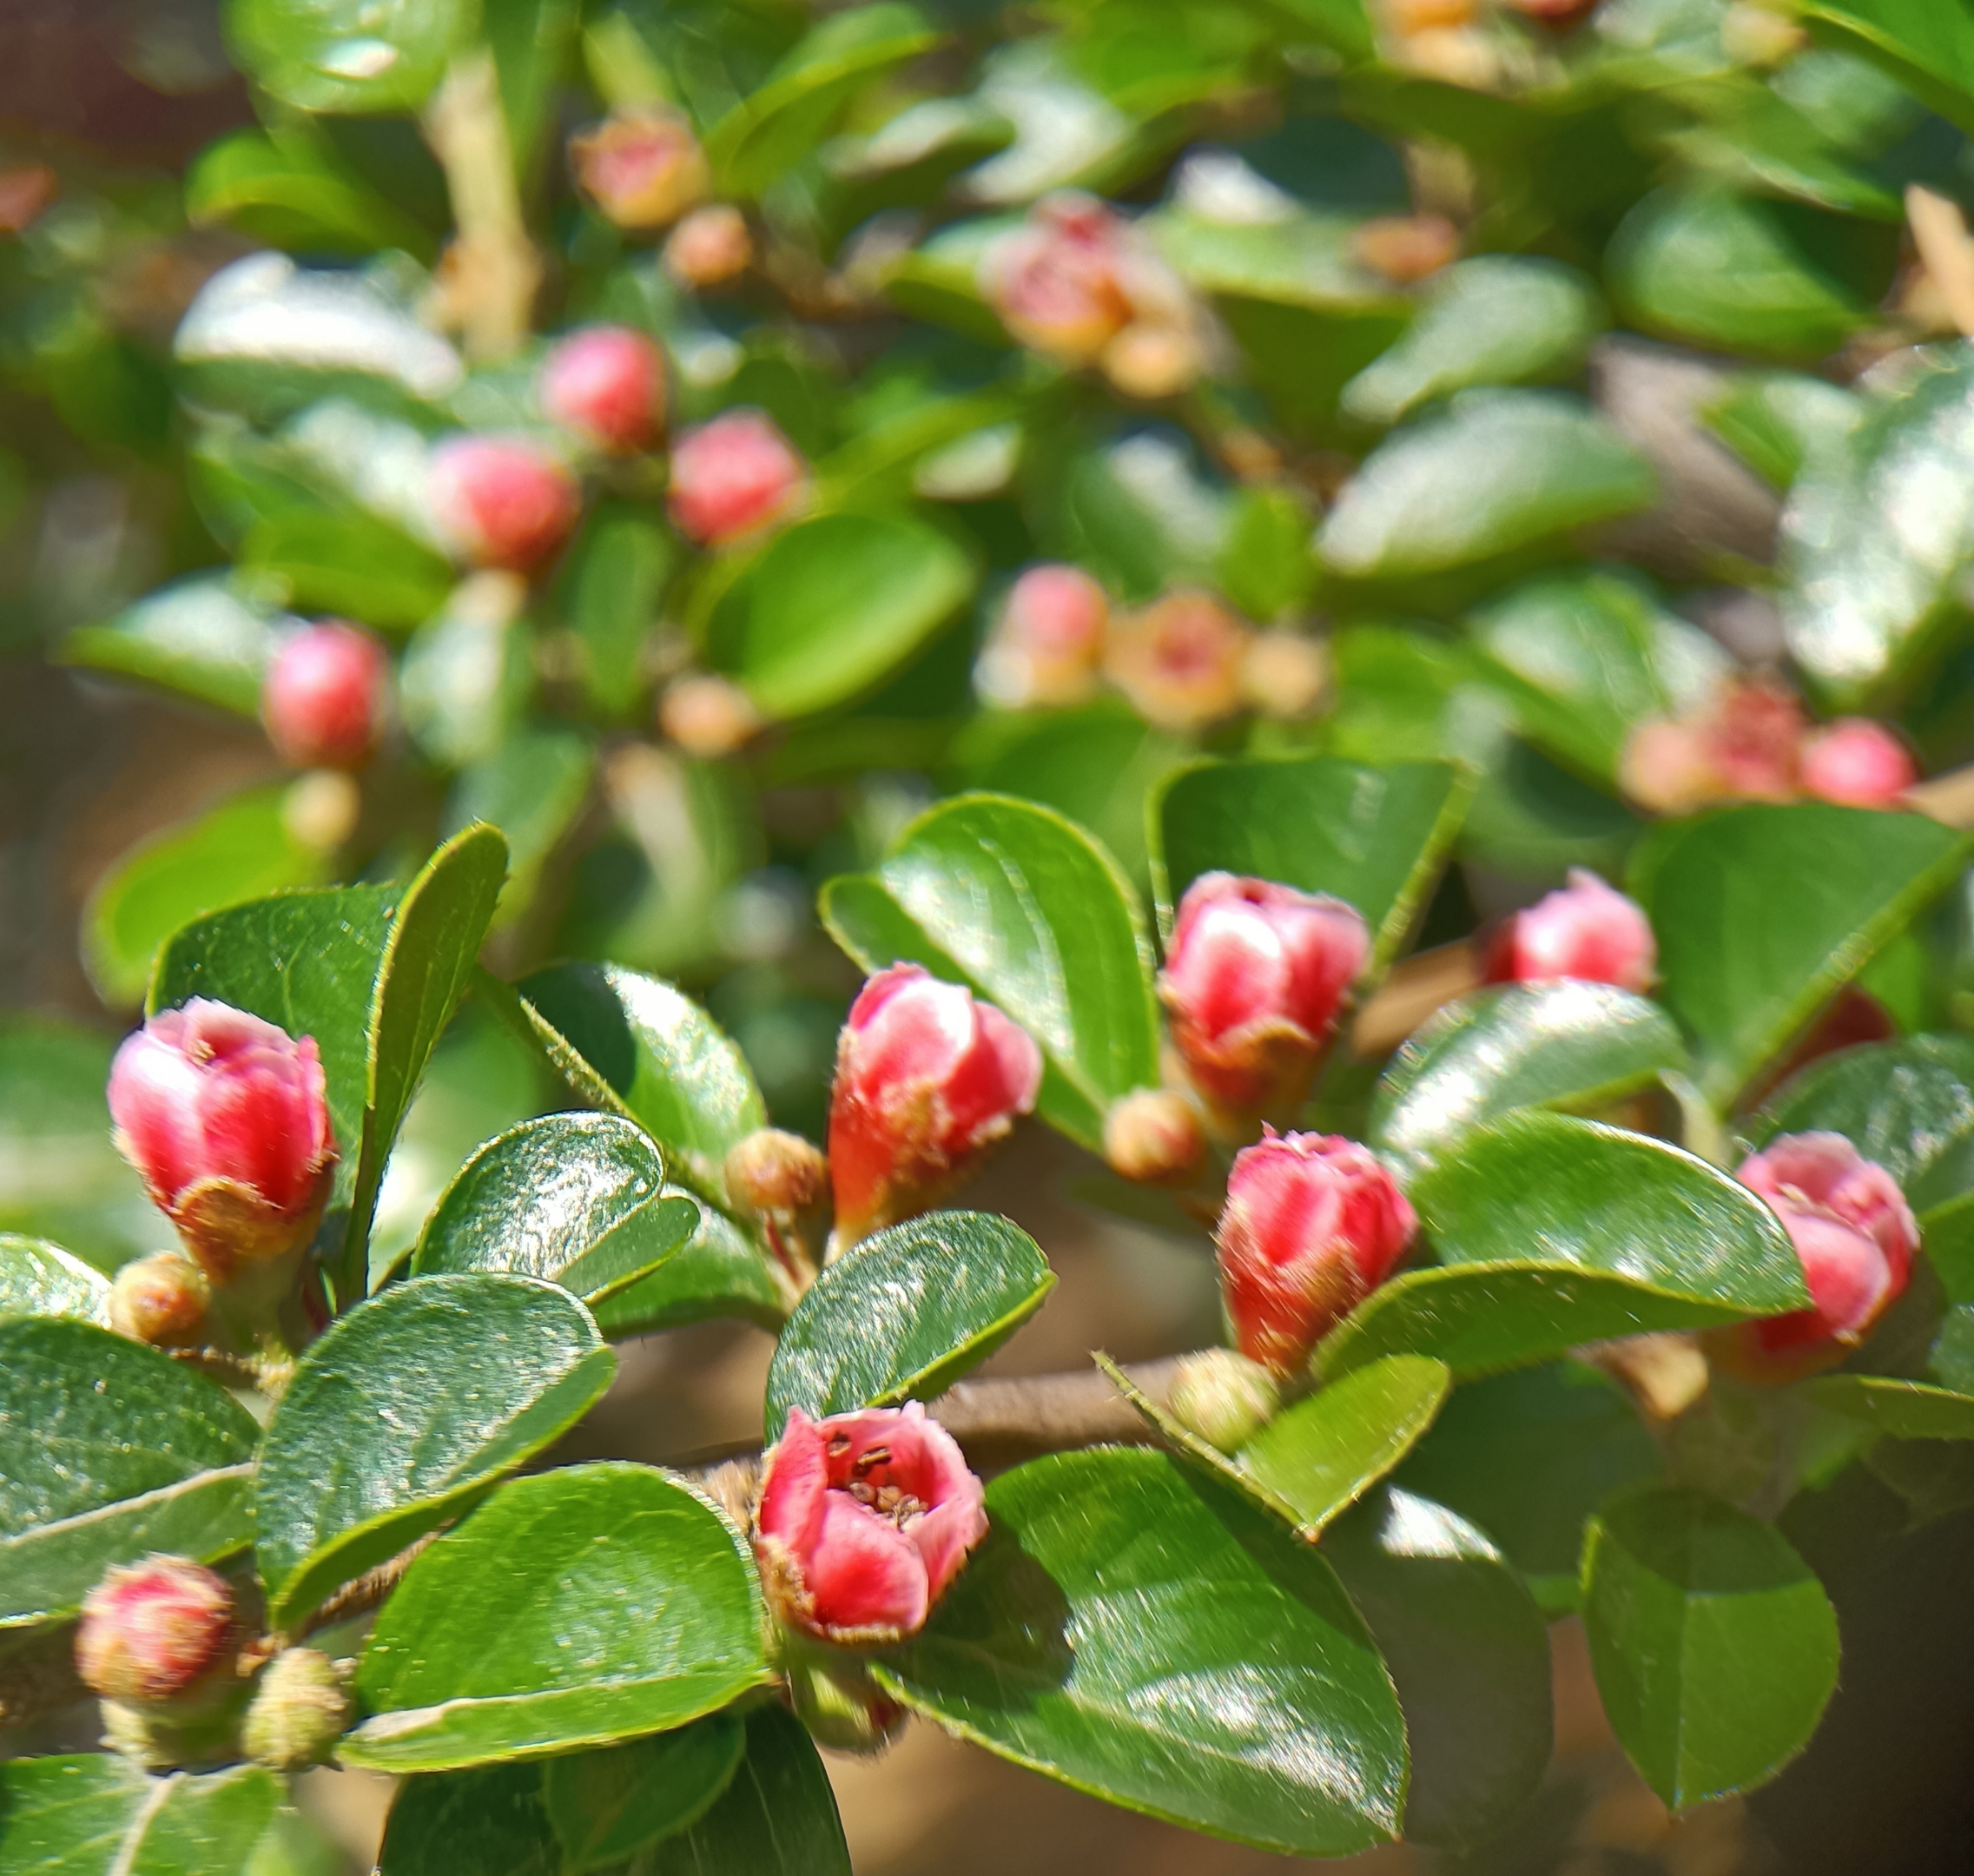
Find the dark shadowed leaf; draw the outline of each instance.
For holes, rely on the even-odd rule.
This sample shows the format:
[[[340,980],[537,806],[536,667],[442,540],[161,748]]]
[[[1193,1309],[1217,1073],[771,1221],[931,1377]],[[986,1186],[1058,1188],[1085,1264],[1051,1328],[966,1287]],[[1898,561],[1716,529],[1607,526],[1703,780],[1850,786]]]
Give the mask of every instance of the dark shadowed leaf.
[[[730,1710],[675,1730],[596,1751],[549,1759],[539,1768],[545,1806],[572,1873],[613,1866],[696,1822],[727,1788],[746,1753],[746,1729],[739,1716]]]
[[[746,1717],[746,1755],[721,1797],[699,1821],[683,1833],[653,1846],[637,1876],[852,1876],[849,1858],[829,1779],[815,1747],[799,1721],[776,1704],[756,1707]]]
[[[1974,1397],[1921,1383],[1889,1377],[1845,1374],[1824,1377],[1806,1384],[1805,1393],[1818,1404],[1865,1423],[1878,1431],[1901,1440],[1974,1440]]]

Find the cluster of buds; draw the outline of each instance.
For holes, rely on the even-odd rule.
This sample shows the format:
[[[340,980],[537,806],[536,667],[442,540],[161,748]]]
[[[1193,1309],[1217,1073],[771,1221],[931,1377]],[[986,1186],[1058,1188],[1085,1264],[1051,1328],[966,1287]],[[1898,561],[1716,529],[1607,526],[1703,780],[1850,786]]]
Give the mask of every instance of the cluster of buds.
[[[1656,812],[1677,815],[1727,801],[1786,801],[1806,796],[1849,805],[1883,809],[1895,808],[1919,777],[1911,756],[1891,729],[1866,718],[1845,718],[1819,728],[1811,726],[1796,696],[1771,679],[1738,677],[1727,680],[1702,707],[1684,717],[1653,719],[1636,727],[1627,742],[1621,764],[1621,783],[1630,798]]]
[[[807,465],[774,422],[759,409],[734,409],[680,437],[672,453],[667,507],[674,525],[691,541],[704,547],[719,545],[755,533],[788,516],[805,498],[808,487]]]
[[[1611,984],[1638,994],[1648,990],[1655,978],[1657,955],[1655,936],[1641,906],[1585,869],[1571,869],[1567,888],[1550,893],[1534,906],[1510,915],[1498,925],[1486,949],[1484,973],[1487,981],[1537,983],[1569,980]]]
[[[1099,583],[1074,565],[1046,562],[1030,568],[1015,581],[975,670],[976,686],[987,702],[1007,708],[1061,707],[1088,700],[1106,678],[1148,723],[1177,731],[1196,730],[1246,707],[1284,719],[1307,715],[1320,700],[1327,684],[1328,664],[1321,642],[1290,630],[1258,631],[1205,591],[1178,591],[1132,612],[1115,612]]]
[[[265,676],[261,701],[262,720],[277,752],[292,766],[307,769],[353,770],[366,763],[381,738],[390,683],[389,657],[379,639],[357,626],[340,620],[321,620],[292,633],[276,648]]]
[[[1139,232],[1099,199],[1066,191],[1038,201],[1021,228],[993,244],[980,263],[980,289],[1015,340],[1074,369],[1095,365],[1124,395],[1152,400],[1172,396],[1197,381],[1207,361],[1205,317],[1194,297]]]
[[[1860,1155],[1848,1138],[1819,1132],[1781,1136],[1742,1164],[1736,1177],[1768,1203],[1790,1234],[1812,1301],[1809,1309],[1742,1324],[1718,1340],[1733,1364],[1750,1377],[1789,1379],[1827,1363],[1861,1342],[1908,1284],[1919,1239],[1914,1216],[1890,1172]]]

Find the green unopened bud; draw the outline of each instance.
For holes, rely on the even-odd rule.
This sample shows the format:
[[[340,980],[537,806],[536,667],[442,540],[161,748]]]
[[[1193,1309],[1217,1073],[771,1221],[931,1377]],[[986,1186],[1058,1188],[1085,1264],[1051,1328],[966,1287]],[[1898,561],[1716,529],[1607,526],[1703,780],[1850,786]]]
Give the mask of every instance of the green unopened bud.
[[[1272,1377],[1259,1364],[1230,1349],[1212,1349],[1182,1357],[1169,1394],[1170,1411],[1188,1429],[1219,1450],[1232,1452],[1247,1443],[1278,1410],[1281,1395]]]
[[[850,1655],[792,1642],[784,1664],[793,1709],[819,1745],[833,1750],[867,1755],[881,1752],[894,1740],[908,1716],[906,1710],[876,1687],[862,1661]]]
[[[294,1772],[323,1761],[348,1726],[352,1709],[346,1676],[337,1664],[316,1650],[294,1647],[281,1653],[262,1672],[246,1716],[242,1741],[247,1758],[277,1771]]]

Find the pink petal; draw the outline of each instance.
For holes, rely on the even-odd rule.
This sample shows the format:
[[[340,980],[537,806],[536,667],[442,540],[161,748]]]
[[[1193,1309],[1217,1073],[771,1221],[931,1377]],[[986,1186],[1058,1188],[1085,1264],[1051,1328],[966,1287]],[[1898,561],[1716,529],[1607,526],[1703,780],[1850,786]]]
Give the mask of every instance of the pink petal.
[[[781,1439],[767,1456],[757,1523],[762,1536],[776,1538],[805,1564],[820,1529],[828,1479],[825,1455],[826,1436],[798,1407],[790,1410]]]
[[[856,1503],[844,1492],[827,1492],[816,1538],[801,1561],[817,1622],[827,1628],[848,1630],[881,1628],[909,1633],[922,1626],[929,1608],[929,1586],[925,1564],[913,1542],[889,1520]]]

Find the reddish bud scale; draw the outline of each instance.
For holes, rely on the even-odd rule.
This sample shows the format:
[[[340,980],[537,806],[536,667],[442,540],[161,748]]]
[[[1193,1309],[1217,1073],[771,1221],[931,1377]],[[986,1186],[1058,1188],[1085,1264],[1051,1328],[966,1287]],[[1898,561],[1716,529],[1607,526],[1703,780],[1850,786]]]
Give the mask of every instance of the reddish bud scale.
[[[656,344],[641,334],[624,327],[595,326],[558,341],[547,356],[538,381],[538,398],[545,415],[606,452],[630,454],[653,446],[664,433],[666,393],[664,358]]]
[[[829,1156],[839,1246],[926,1206],[964,1173],[979,1153],[1008,1132],[1015,1117],[1033,1110],[1043,1068],[1034,1040],[1001,1012],[912,964],[899,964],[868,980],[840,1036],[829,1129]]]
[[[441,528],[472,565],[520,573],[533,571],[561,546],[575,525],[580,508],[580,492],[569,471],[534,445],[516,439],[470,435],[452,439],[439,446],[432,454],[430,488],[432,507]]]
[[[1324,1334],[1390,1276],[1408,1250],[1416,1230],[1416,1215],[1390,1173],[1367,1148],[1340,1137],[1299,1133],[1278,1136],[1268,1128],[1262,1141],[1236,1155],[1216,1239],[1225,1305],[1241,1353],[1278,1375],[1288,1376],[1302,1367]]]
[[[231,1677],[239,1641],[231,1591],[218,1575],[188,1560],[155,1556],[134,1567],[110,1569],[85,1602],[75,1642],[77,1675],[91,1691],[108,1700],[147,1704],[189,1701]]]
[[[1656,973],[1656,941],[1642,908],[1585,869],[1571,869],[1567,887],[1502,921],[1489,948],[1486,970],[1488,981],[1536,983],[1570,980],[1607,983],[1641,994],[1651,986]]]
[[[263,688],[261,713],[271,740],[284,760],[299,768],[357,768],[368,759],[380,739],[389,670],[389,657],[380,642],[355,625],[328,619],[305,628],[282,642],[270,662]]]
[[[678,530],[700,545],[718,545],[758,529],[786,512],[805,486],[805,465],[777,427],[759,410],[733,410],[682,436],[673,452],[668,509]]]

